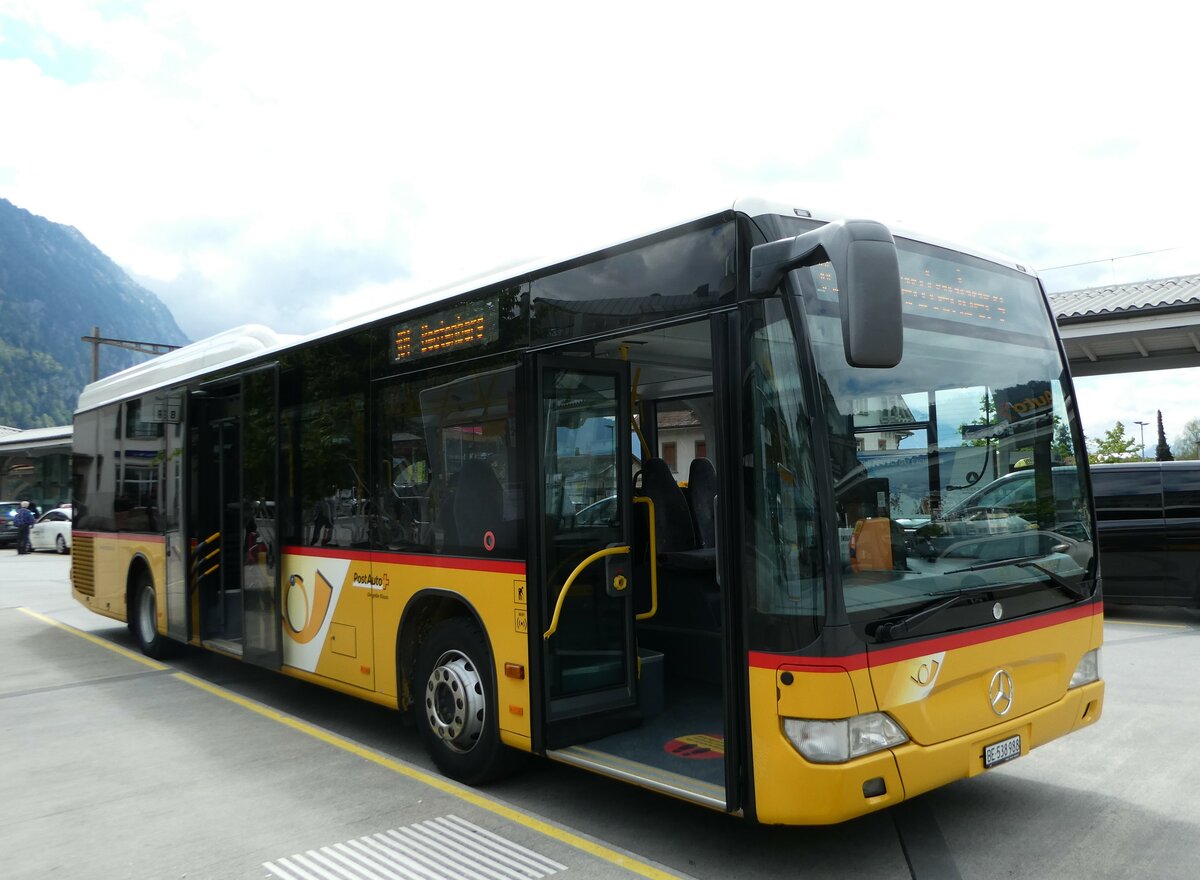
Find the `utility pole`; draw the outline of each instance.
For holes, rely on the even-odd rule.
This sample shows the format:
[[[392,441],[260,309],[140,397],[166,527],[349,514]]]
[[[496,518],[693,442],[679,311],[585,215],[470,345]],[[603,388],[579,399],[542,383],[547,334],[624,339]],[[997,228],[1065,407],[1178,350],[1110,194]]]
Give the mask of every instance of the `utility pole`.
[[[1140,426],[1141,430],[1141,460],[1145,461],[1144,427],[1149,423],[1146,421],[1135,420],[1134,423]]]
[[[92,327],[92,335],[81,337],[81,341],[89,343],[93,346],[92,361],[92,374],[91,381],[96,381],[99,377],[99,357],[100,345],[109,345],[145,354],[160,355],[179,348],[181,346],[161,343],[143,342],[112,338],[105,338],[100,336],[100,329],[97,325]]]

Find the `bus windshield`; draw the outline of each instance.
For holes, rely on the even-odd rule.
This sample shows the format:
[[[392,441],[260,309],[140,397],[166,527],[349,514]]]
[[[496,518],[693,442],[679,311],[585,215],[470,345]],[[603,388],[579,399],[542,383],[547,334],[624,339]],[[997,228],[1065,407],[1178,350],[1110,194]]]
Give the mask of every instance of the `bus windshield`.
[[[857,369],[846,365],[835,282],[828,265],[798,272],[808,336],[815,358],[831,456],[844,602],[851,622],[867,640],[887,641],[912,632],[943,632],[984,622],[980,609],[1005,618],[1066,605],[1090,595],[1094,581],[1091,525],[1083,482],[1074,465],[1078,451],[1076,420],[1054,331],[1036,278],[1002,265],[917,242],[898,240],[904,321],[904,356],[893,369]]]

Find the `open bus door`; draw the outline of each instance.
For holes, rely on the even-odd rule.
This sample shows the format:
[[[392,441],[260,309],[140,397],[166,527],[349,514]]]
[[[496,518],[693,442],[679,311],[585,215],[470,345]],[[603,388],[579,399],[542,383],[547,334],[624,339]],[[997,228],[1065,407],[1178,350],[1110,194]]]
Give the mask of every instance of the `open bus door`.
[[[542,525],[535,546],[540,548],[533,568],[542,612],[536,631],[541,644],[542,700],[547,749],[560,748],[636,724],[637,689],[631,554],[632,469],[628,363],[544,356],[537,360],[537,517],[532,521]]]
[[[538,357],[534,362],[537,429],[532,438],[533,551],[530,557],[531,656],[539,664],[534,748],[551,758],[720,809],[730,809],[729,792],[740,770],[736,755],[726,760],[726,737],[737,728],[729,701],[724,595],[716,569],[730,562],[717,557],[715,535],[721,523],[714,472],[706,495],[697,467],[697,484],[686,493],[660,452],[659,419],[688,414],[688,448],[715,471],[706,455],[728,441],[720,435],[718,413],[730,404],[714,392],[713,371],[705,346],[724,352],[729,346],[712,346],[712,324],[707,320],[636,335],[636,349],[625,336],[598,348],[610,357]],[[693,530],[693,512],[703,508],[712,531],[700,535]],[[656,397],[643,398],[648,375]],[[643,459],[634,463],[633,444],[639,444]],[[638,408],[637,441],[632,410]]]
[[[189,530],[191,537],[189,576],[198,609],[201,641],[210,647],[241,656],[244,661],[276,670],[282,664],[277,508],[279,463],[278,454],[278,367],[273,364],[204,386],[191,396],[191,500]]]

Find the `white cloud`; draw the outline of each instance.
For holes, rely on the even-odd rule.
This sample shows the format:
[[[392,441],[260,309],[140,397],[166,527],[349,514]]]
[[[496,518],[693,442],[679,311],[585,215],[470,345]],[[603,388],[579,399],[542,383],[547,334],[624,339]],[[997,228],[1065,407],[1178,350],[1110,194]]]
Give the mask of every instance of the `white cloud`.
[[[191,337],[206,335],[252,315],[284,332],[307,332],[340,319],[352,305],[461,277],[523,257],[574,250],[648,228],[651,216],[691,214],[749,191],[890,221],[1012,254],[1036,266],[1059,266],[1171,247],[1171,255],[1046,273],[1052,288],[1134,280],[1139,267],[1174,274],[1200,271],[1200,226],[1191,132],[1192,31],[1185,7],[1129,13],[1127,5],[1009,3],[1002,12],[962,3],[815,5],[762,2],[571,5],[550,3],[422,5],[347,0],[339,4],[158,0],[129,4],[0,0],[0,113],[8,132],[0,158],[0,197],[79,230],[165,300]],[[1115,392],[1097,399],[1096,412],[1117,413]],[[1186,386],[1170,409],[1188,407]]]
[[[1101,377],[1082,377],[1074,379],[1085,435],[1090,439],[1099,439],[1119,421],[1124,425],[1126,435],[1141,442],[1143,428],[1136,424],[1139,420],[1149,423],[1144,427],[1147,456],[1153,458],[1157,439],[1157,412],[1162,411],[1165,437],[1172,446],[1188,421],[1200,418],[1200,367],[1184,369],[1156,371]]]

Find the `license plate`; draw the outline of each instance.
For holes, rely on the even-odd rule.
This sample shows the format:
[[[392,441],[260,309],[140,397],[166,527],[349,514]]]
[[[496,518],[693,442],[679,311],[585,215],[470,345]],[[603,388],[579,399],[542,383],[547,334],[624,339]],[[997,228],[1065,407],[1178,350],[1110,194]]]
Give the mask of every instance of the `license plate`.
[[[1019,757],[1021,753],[1021,740],[1019,734],[985,747],[983,757],[984,768],[990,768]]]

